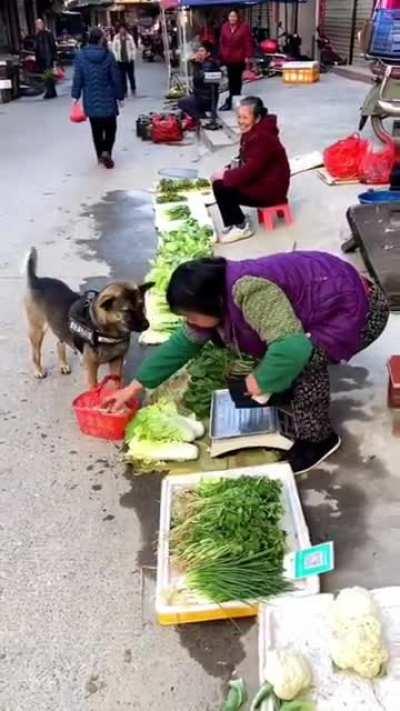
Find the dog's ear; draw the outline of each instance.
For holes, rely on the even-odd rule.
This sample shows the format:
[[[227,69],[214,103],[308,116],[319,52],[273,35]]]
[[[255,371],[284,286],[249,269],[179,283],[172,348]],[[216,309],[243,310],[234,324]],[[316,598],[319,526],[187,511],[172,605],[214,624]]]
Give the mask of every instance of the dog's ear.
[[[111,311],[113,307],[115,301],[115,297],[113,296],[105,296],[104,298],[99,300],[99,302],[98,306],[106,311]]]
[[[155,286],[155,282],[147,282],[139,286],[139,290],[143,296],[148,290]]]

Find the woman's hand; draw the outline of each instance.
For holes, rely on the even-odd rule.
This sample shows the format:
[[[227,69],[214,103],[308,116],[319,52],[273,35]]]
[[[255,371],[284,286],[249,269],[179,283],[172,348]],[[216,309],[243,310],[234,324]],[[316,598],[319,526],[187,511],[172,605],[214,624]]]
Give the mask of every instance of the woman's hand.
[[[224,176],[225,169],[223,169],[216,171],[211,177],[211,182],[214,182],[218,180],[223,180]]]
[[[134,380],[132,383],[124,388],[114,391],[103,400],[102,405],[102,409],[105,409],[110,412],[118,412],[127,408],[129,401],[139,396],[143,390],[143,386],[138,381]]]
[[[254,375],[250,374],[245,379],[247,390],[247,392],[250,396],[255,397],[262,395],[262,392],[260,388]]]

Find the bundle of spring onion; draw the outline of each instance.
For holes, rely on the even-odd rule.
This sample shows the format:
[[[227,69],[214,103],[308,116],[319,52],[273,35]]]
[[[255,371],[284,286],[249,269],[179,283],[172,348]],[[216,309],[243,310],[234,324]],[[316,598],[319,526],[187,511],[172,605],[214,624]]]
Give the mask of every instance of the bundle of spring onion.
[[[132,462],[155,462],[195,460],[198,456],[198,448],[193,442],[204,435],[204,425],[193,417],[184,417],[179,414],[175,404],[171,401],[161,400],[155,404],[142,408],[128,426],[125,435],[125,442],[128,446],[127,459]]]
[[[214,390],[225,388],[227,377],[243,377],[250,373],[254,364],[251,358],[247,357],[240,358],[225,348],[220,348],[208,343],[191,363],[188,368],[190,382],[184,397],[184,405],[200,419],[209,417],[212,395]]]
[[[281,482],[263,477],[257,478],[243,476],[236,479],[203,480],[197,488],[183,491],[174,502],[170,540],[170,548],[173,565],[184,571],[188,588],[216,603],[222,603],[235,600],[244,601],[263,599],[291,590],[293,586],[283,577],[283,558],[285,551],[285,533],[280,527],[283,510],[281,499],[282,487]]]

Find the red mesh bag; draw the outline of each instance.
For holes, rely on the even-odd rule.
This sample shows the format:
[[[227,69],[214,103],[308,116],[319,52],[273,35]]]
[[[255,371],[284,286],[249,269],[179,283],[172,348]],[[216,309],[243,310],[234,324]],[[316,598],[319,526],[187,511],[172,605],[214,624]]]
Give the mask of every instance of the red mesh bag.
[[[360,138],[359,134],[355,134],[345,139],[341,140],[329,147],[324,151],[324,163],[326,168],[332,177],[344,180],[359,179],[359,169],[361,161],[368,145],[367,141]]]
[[[361,182],[369,184],[388,184],[395,159],[395,148],[393,143],[389,143],[383,147],[376,147],[373,143],[369,143],[361,159],[359,170],[359,175]]]

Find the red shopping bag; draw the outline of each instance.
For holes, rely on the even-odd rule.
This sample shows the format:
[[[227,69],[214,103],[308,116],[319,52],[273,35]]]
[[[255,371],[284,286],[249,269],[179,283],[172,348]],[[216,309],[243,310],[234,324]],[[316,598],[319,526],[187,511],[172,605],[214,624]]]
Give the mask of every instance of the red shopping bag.
[[[361,160],[359,170],[359,175],[361,182],[369,184],[388,184],[395,159],[395,145],[391,142],[382,147],[369,142]]]
[[[359,134],[355,134],[345,139],[341,140],[329,147],[324,151],[324,163],[326,168],[332,177],[344,180],[359,179],[359,169],[361,161],[368,145],[367,141],[360,138]]]
[[[80,102],[76,102],[78,103],[73,104],[70,114],[70,121],[74,123],[79,123],[83,122],[87,120],[87,117]]]
[[[177,142],[183,140],[183,135],[182,126],[180,121],[175,115],[165,116],[158,115],[160,116],[153,116],[152,123],[151,136],[154,143],[164,143]]]

